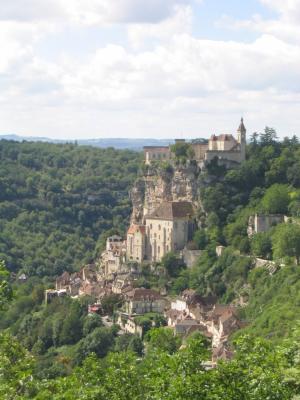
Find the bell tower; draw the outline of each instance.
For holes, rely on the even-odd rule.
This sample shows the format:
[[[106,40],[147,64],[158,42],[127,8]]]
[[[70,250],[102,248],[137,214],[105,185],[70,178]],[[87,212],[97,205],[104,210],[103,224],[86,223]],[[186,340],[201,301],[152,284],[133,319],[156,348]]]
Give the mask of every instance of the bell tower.
[[[245,160],[246,158],[246,129],[244,125],[243,118],[241,118],[241,121],[237,131],[237,140],[241,147],[241,162]]]

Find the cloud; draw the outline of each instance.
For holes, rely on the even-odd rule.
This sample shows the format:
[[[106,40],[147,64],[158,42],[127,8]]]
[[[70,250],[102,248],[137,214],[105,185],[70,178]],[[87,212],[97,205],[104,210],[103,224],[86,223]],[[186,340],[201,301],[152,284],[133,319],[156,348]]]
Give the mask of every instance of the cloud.
[[[244,113],[250,129],[256,130],[267,124],[284,127],[292,133],[300,126],[297,110],[300,104],[300,43],[294,34],[299,28],[295,22],[287,23],[289,12],[277,8],[279,19],[265,20],[258,15],[247,21],[237,21],[225,17],[221,22],[237,30],[243,28],[252,29],[257,32],[257,39],[249,43],[238,41],[209,40],[193,37],[193,10],[191,1],[168,0],[164,1],[108,0],[48,0],[42,3],[47,6],[44,10],[38,0],[11,0],[9,7],[0,8],[0,43],[2,54],[0,61],[0,115],[2,130],[41,135],[72,137],[104,135],[117,136],[166,136],[173,137],[183,132],[188,136],[207,136],[213,131],[234,129],[240,115]],[[129,35],[121,41],[108,40],[78,58],[68,52],[68,48],[58,57],[46,58],[40,49],[47,46],[47,38],[54,29],[58,38],[63,37],[66,25],[71,24],[74,33],[86,32],[91,25],[124,24],[123,31]],[[19,13],[12,6],[26,6],[26,12]],[[100,34],[105,36],[105,29],[99,30]]]
[[[278,0],[261,0],[262,3],[272,9],[278,12],[284,20],[288,21],[292,23],[299,23],[300,21],[300,1],[298,0],[284,0],[286,1]]]
[[[1,4],[0,13],[0,20],[15,21],[36,21],[45,20],[64,24],[69,22],[86,25],[120,23],[157,23],[171,16],[176,5],[190,4],[190,0],[110,0],[11,0]]]
[[[173,14],[159,23],[143,24],[130,24],[128,27],[128,37],[130,42],[133,47],[137,49],[143,46],[144,42],[148,40],[157,40],[161,41],[170,40],[175,35],[179,35],[185,33],[190,33],[192,29],[193,14],[190,6],[180,6],[176,5],[178,6],[174,6]]]

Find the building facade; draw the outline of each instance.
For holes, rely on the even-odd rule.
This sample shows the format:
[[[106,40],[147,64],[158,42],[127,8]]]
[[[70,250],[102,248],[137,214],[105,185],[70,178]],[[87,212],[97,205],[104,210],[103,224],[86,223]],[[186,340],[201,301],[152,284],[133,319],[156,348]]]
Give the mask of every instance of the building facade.
[[[169,252],[182,250],[191,238],[193,227],[193,213],[194,215],[192,204],[188,202],[164,202],[153,212],[145,217],[146,225],[146,258],[151,261],[156,262],[161,261],[162,257]]]
[[[144,260],[145,256],[145,244],[146,246],[145,239],[145,229],[146,229],[144,225],[131,225],[127,233],[127,250],[126,255],[127,261],[132,261],[140,263]]]
[[[238,164],[244,161],[246,157],[246,129],[242,118],[237,131],[237,138],[230,134],[212,135],[208,141],[208,143],[197,143],[197,141],[190,143],[194,153],[193,159],[203,166],[216,158],[220,164],[231,165]],[[163,146],[159,147],[153,146],[146,146],[144,149],[144,156],[145,164],[149,165],[154,161],[170,160],[172,157],[172,153],[169,146]]]

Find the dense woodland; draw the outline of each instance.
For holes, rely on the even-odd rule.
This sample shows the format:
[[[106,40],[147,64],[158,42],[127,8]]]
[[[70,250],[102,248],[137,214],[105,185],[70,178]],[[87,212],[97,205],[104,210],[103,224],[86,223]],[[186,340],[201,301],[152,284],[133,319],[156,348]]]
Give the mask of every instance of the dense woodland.
[[[30,277],[26,283],[12,283],[2,264],[0,268],[0,329],[0,399],[147,399],[270,400],[296,399],[300,392],[300,373],[299,284],[300,228],[300,147],[296,137],[279,142],[273,129],[267,128],[261,135],[253,134],[247,149],[247,160],[238,169],[227,171],[212,162],[207,172],[198,178],[205,212],[198,215],[201,225],[189,247],[202,250],[202,255],[193,269],[187,269],[174,254],[169,254],[157,268],[157,275],[152,275],[143,265],[140,284],[146,287],[166,287],[175,294],[190,286],[202,294],[216,294],[220,302],[231,303],[242,296],[249,304],[241,310],[241,317],[248,326],[231,339],[236,352],[232,362],[220,362],[214,370],[205,370],[202,362],[208,358],[209,346],[203,337],[195,334],[184,347],[167,329],[159,327],[164,321],[157,321],[157,326],[146,333],[144,342],[132,335],[117,336],[117,327],[105,327],[100,317],[87,318],[88,297],[80,300],[57,299],[47,307],[43,304],[43,290],[53,276],[65,269],[72,270],[93,259],[100,249],[107,234],[114,228],[125,230],[130,212],[128,192],[141,166],[141,155],[130,151],[103,150],[77,146],[5,142],[0,142],[1,163],[0,168],[0,255],[9,271],[19,273],[24,270]],[[275,226],[268,232],[249,239],[247,235],[247,219],[255,212],[284,213],[291,222]],[[272,275],[264,268],[253,269],[253,259],[256,255],[276,262],[277,272]],[[107,300],[107,312],[113,316],[113,306],[121,300],[113,297]],[[220,258],[216,258],[215,245],[225,245],[226,249]]]
[[[60,274],[65,270],[73,270],[94,259],[108,230],[115,228],[122,232],[126,229],[131,207],[128,193],[137,174],[142,155],[133,151],[118,151],[111,148],[99,149],[71,144],[58,145],[54,144],[5,141],[3,139],[0,143],[0,259],[4,260],[8,269],[15,272],[23,271],[30,276],[34,275],[42,277]]]

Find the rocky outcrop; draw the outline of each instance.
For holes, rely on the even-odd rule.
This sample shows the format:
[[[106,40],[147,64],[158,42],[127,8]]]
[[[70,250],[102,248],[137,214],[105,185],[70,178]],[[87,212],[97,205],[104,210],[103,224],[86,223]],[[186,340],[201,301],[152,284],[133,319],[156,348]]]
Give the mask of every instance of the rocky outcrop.
[[[149,166],[145,171],[144,176],[138,179],[132,189],[130,196],[133,204],[132,223],[142,223],[144,216],[152,212],[164,201],[185,201],[192,202],[197,209],[200,203],[199,186],[198,178],[200,171],[198,166],[191,163],[185,166],[180,165],[166,168],[154,166]]]

